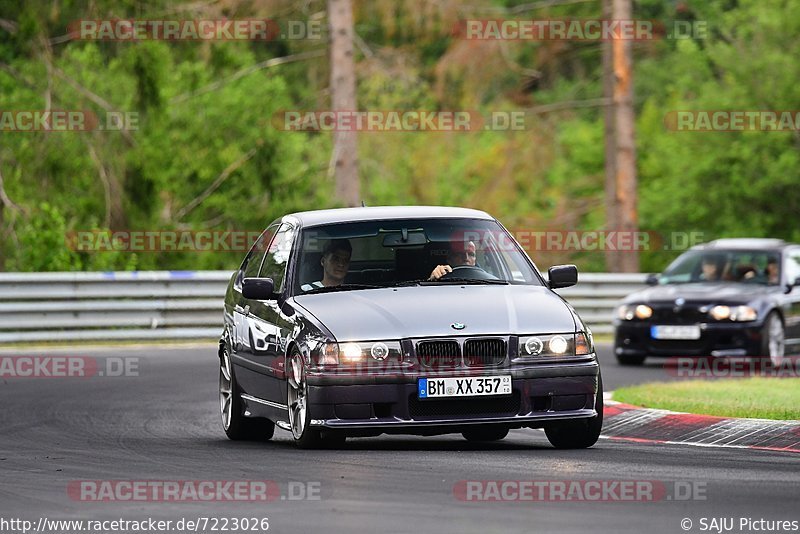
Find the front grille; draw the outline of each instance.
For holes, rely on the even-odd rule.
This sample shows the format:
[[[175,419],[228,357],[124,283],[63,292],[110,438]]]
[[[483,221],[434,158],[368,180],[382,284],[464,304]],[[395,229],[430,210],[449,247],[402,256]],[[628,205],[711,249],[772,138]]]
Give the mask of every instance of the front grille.
[[[464,347],[464,359],[467,365],[475,367],[484,366],[498,366],[505,362],[506,354],[506,342],[501,339],[473,339],[465,342]]]
[[[431,417],[461,417],[494,415],[499,416],[509,416],[518,414],[520,409],[520,394],[518,390],[514,390],[512,395],[503,397],[464,398],[452,399],[430,400],[421,401],[414,395],[409,395],[409,412],[412,418]]]
[[[695,324],[708,321],[707,313],[701,312],[697,306],[686,305],[679,307],[672,305],[657,305],[653,307],[653,314],[650,320],[655,324]]]
[[[422,341],[417,344],[417,356],[421,364],[427,367],[440,368],[449,368],[456,367],[460,361],[460,348],[458,342],[454,340],[437,340],[435,341]]]

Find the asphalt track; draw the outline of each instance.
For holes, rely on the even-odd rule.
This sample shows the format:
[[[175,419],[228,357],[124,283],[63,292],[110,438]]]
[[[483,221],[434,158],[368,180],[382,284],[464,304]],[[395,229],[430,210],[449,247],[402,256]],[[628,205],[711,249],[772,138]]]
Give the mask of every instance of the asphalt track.
[[[269,518],[269,532],[404,532],[427,533],[493,532],[585,532],[679,533],[684,519],[692,520],[691,532],[711,531],[711,518],[733,519],[733,532],[756,532],[753,528],[740,529],[740,518],[799,521],[800,455],[763,451],[644,444],[602,439],[592,450],[555,451],[540,430],[513,430],[502,443],[470,445],[459,436],[425,438],[394,436],[352,439],[340,450],[304,451],[295,449],[287,432],[278,429],[272,442],[242,443],[228,441],[220,428],[217,395],[217,363],[213,345],[189,348],[71,349],[52,353],[98,357],[138,358],[138,376],[121,377],[8,379],[0,384],[0,531],[3,519],[59,519],[128,520],[212,517]],[[267,480],[276,482],[282,495],[269,502],[85,502],[68,493],[67,488],[79,480]],[[459,480],[651,481],[668,492],[656,501],[592,502],[577,500],[549,502],[466,502],[457,498]],[[608,345],[599,347],[607,390],[626,384],[671,378],[657,360],[641,368],[621,368],[614,362]],[[301,488],[319,489],[318,499],[293,500]],[[694,496],[684,501],[674,493],[676,484],[682,488],[693,487]]]

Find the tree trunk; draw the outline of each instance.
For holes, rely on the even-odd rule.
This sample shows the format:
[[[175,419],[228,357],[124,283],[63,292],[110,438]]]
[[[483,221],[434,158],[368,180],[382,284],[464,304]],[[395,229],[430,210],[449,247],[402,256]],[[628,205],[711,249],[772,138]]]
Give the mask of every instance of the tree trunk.
[[[636,161],[633,98],[632,49],[630,40],[614,39],[612,43],[615,82],[613,94],[613,100],[615,112],[616,150],[615,160],[616,172],[616,187],[615,196],[618,209],[616,216],[616,230],[632,234],[638,230]],[[619,272],[639,272],[639,254],[635,247],[619,253]],[[632,20],[632,11],[631,0],[613,0],[613,20]]]
[[[605,196],[606,230],[612,231],[617,228],[617,214],[618,208],[616,200],[616,166],[615,162],[616,148],[615,117],[615,108],[612,104],[615,83],[613,61],[613,49],[611,41],[606,40],[602,44],[603,96],[607,103],[604,108],[604,148],[605,170]],[[621,270],[617,260],[619,256],[614,250],[605,250],[605,257],[606,270],[611,273]],[[602,20],[612,20],[612,0],[602,0]]]
[[[328,8],[330,43],[330,87],[332,110],[337,111],[357,111],[355,65],[353,47],[354,27],[351,0],[328,0]],[[335,192],[337,199],[348,206],[358,206],[360,201],[360,188],[358,170],[357,131],[336,131],[334,133],[334,158]]]

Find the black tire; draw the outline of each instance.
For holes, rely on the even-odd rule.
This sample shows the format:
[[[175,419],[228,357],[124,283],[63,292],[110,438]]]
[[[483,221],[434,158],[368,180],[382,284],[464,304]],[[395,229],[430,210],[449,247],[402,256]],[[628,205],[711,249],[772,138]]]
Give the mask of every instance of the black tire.
[[[220,410],[223,429],[230,440],[245,440],[266,441],[272,438],[274,434],[275,426],[273,422],[267,419],[245,417],[241,393],[230,358],[229,347],[225,344],[221,347],[220,354]],[[230,391],[230,409],[229,420],[226,421],[225,409],[222,392],[226,378],[224,368],[229,375]]]
[[[603,419],[603,396],[602,377],[598,374],[598,390],[596,396],[596,408],[597,416],[592,418],[558,422],[545,427],[545,432],[548,439],[553,446],[558,449],[577,449],[590,447],[596,443],[601,432]]]
[[[616,354],[616,359],[619,364],[623,366],[642,366],[646,359],[646,355],[636,355]]]
[[[321,430],[310,426],[311,412],[311,407],[307,405],[307,385],[305,377],[305,363],[299,351],[294,350],[289,360],[290,364],[287,370],[287,405],[289,409],[289,419],[295,444],[298,448],[305,449],[337,448],[343,445],[346,439],[345,435],[340,433]],[[306,407],[302,414],[303,420],[302,425],[297,425],[295,419],[299,411],[292,411],[299,390],[303,390],[301,396]],[[296,383],[298,387],[292,386]],[[295,379],[296,375],[299,380]]]
[[[765,319],[761,332],[762,337],[760,353],[752,358],[758,364],[777,367],[783,362],[785,355],[785,327],[780,315],[776,311],[771,311]],[[772,346],[776,341],[778,346]]]
[[[491,425],[480,425],[462,432],[462,436],[468,441],[473,442],[485,442],[498,441],[504,439],[508,434],[510,430],[506,427]]]

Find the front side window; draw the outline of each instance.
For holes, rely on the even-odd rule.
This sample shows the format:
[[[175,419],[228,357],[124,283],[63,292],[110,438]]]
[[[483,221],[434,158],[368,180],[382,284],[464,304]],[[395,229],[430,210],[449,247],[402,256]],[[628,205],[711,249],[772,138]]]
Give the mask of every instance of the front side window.
[[[800,250],[794,250],[787,255],[785,264],[786,272],[786,276],[788,283],[793,284],[800,278]]]
[[[238,274],[236,285],[240,288],[244,278],[248,278],[257,277],[268,247],[278,225],[273,225],[266,229],[259,237],[253,245],[241,265]]]
[[[260,277],[265,278],[272,278],[276,292],[281,292],[283,288],[286,270],[288,262],[290,256],[295,235],[295,229],[290,225],[284,224],[279,230],[270,244],[267,253],[260,271]]]

